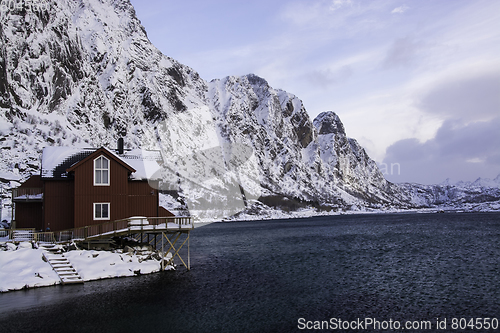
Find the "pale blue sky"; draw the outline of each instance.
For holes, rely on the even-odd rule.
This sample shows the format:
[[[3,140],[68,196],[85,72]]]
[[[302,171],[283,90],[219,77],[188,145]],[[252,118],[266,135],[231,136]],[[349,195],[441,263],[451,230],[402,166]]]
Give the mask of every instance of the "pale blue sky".
[[[449,177],[455,180],[473,180],[479,177],[495,178],[500,172],[500,32],[500,1],[421,0],[407,1],[396,0],[372,1],[347,0],[249,1],[186,0],[182,1],[131,0],[153,44],[165,54],[196,70],[206,80],[232,75],[256,74],[264,78],[275,88],[283,89],[301,98],[312,119],[322,111],[332,110],[339,114],[349,136],[356,138],[372,158],[381,163],[400,163],[400,173],[387,174],[386,178],[394,182],[409,181],[424,183],[438,183]]]

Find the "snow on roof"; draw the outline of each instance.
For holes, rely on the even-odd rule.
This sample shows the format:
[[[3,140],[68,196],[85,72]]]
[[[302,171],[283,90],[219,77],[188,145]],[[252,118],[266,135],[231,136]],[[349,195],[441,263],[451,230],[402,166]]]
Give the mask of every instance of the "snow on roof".
[[[97,148],[65,147],[47,147],[43,149],[41,168],[41,174],[42,178],[66,178],[67,174],[66,170],[82,160],[97,150]],[[158,151],[154,151],[138,149],[124,151],[124,154],[119,154],[112,150],[105,149],[110,153],[137,171],[131,174],[132,179],[138,180],[149,179],[160,169],[161,153]]]
[[[45,147],[42,152],[41,173],[41,178],[63,178],[67,177],[66,173],[66,169],[70,167],[95,151],[95,148],[67,147],[56,147],[53,146],[49,147]]]
[[[160,151],[156,151],[137,149],[129,151],[125,151],[123,155],[117,155],[120,159],[137,171],[132,174],[132,178],[138,180],[147,179],[151,179],[156,172],[161,168],[159,162],[162,161]]]

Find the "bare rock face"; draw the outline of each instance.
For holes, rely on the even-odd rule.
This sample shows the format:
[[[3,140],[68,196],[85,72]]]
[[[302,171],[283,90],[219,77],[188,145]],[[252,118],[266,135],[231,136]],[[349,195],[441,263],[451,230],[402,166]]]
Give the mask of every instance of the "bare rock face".
[[[314,120],[314,124],[318,131],[318,134],[322,135],[329,134],[336,134],[346,136],[344,127],[340,119],[335,113],[330,111],[331,112],[324,112],[317,116]]]

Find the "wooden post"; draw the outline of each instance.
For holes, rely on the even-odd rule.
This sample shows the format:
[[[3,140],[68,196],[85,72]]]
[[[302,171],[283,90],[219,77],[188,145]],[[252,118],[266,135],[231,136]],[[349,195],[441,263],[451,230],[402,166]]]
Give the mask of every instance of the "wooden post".
[[[174,261],[175,256],[177,256],[181,261],[185,268],[186,267],[187,268],[188,267],[179,254],[180,249],[181,249],[189,238],[186,238],[182,244],[181,244],[176,250],[175,245],[181,236],[182,234],[182,232],[178,232],[172,236],[172,240],[173,239],[175,238],[174,242],[171,242],[171,239],[167,238],[168,243],[169,241],[170,247],[168,251],[169,251],[172,249],[175,251],[172,257],[169,261],[169,263]]]
[[[162,258],[161,265],[161,269],[163,272],[165,268],[164,265],[165,265],[164,262],[165,255],[164,250],[164,242],[163,238],[164,234],[162,231]]]
[[[141,234],[140,243],[143,243],[144,242],[143,231],[143,227],[144,221],[142,218],[140,221],[140,228]]]
[[[188,270],[190,270],[190,242],[189,240],[190,236],[190,232],[188,230]]]

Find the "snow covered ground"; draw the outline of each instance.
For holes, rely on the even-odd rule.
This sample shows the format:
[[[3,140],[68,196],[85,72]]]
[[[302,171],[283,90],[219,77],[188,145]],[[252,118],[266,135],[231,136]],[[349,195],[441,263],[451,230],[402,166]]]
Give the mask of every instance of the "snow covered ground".
[[[31,242],[22,242],[17,245],[0,238],[0,292],[60,284],[60,279],[48,262],[42,259],[43,249],[34,249]],[[139,274],[147,274],[160,271],[161,260],[155,259],[152,252],[142,251],[135,254],[131,252],[123,252],[119,250],[113,251],[81,250],[74,250],[63,253],[68,258],[81,277],[86,281],[117,277],[133,276]],[[174,269],[171,265],[165,269]]]

